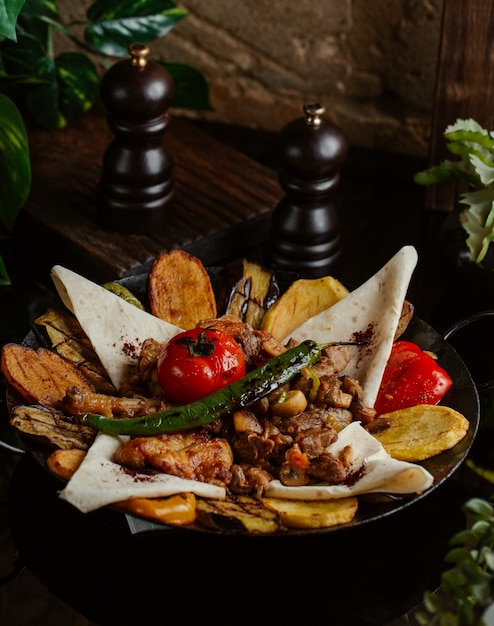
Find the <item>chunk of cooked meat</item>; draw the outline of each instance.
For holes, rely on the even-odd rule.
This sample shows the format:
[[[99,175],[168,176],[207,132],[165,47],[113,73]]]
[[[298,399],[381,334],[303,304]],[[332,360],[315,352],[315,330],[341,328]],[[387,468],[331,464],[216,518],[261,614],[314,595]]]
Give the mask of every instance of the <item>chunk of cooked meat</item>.
[[[135,469],[144,469],[149,468],[150,464],[148,458],[143,449],[148,441],[152,439],[152,445],[159,449],[162,455],[168,452],[175,452],[187,447],[210,440],[211,438],[204,430],[197,431],[186,431],[152,437],[138,437],[131,439],[122,445],[117,451],[113,460],[117,463]]]
[[[232,479],[229,487],[234,493],[241,494],[254,494],[259,497],[264,494],[267,486],[273,477],[269,472],[256,466],[251,466],[247,464],[233,464],[231,469],[232,475]]]
[[[198,326],[212,328],[227,333],[237,341],[243,350],[246,362],[249,365],[257,366],[279,354],[287,350],[284,346],[276,340],[267,332],[255,329],[248,324],[239,320],[236,316],[228,315],[224,315],[216,319],[208,320],[202,320]]]
[[[343,371],[350,361],[351,357],[348,346],[343,345],[339,346],[330,346],[324,349],[320,360],[315,365],[313,368],[319,376],[330,375]]]
[[[337,438],[337,431],[332,428],[325,428],[321,429],[317,428],[313,428],[302,432],[296,437],[295,442],[299,445],[302,452],[310,459],[316,458],[322,454],[328,446],[332,444]]]
[[[95,393],[74,385],[67,388],[65,396],[62,401],[63,410],[73,416],[81,416],[87,413],[95,413],[109,417],[118,417],[125,418],[142,416],[154,413],[165,409],[162,402],[157,399],[113,396]]]
[[[344,462],[330,452],[326,451],[311,461],[309,471],[310,475],[320,480],[326,481],[331,484],[336,484],[344,482],[347,477],[347,469]]]
[[[199,432],[177,433],[152,437],[142,437],[136,438],[121,446],[114,458],[115,462],[138,469],[155,468],[169,474],[183,478],[225,486],[231,481],[231,468],[233,461],[233,454],[229,443],[225,439],[209,437],[206,431]]]

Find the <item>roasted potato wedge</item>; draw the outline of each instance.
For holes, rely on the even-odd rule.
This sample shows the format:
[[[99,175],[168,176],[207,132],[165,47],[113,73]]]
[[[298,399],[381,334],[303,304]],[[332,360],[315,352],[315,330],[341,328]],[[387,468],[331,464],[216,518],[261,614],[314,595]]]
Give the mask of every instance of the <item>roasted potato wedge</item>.
[[[47,458],[47,466],[53,473],[67,481],[71,478],[82,462],[86,455],[86,451],[74,448],[72,449],[56,450]]]
[[[215,296],[209,276],[201,261],[182,250],[174,250],[159,256],[154,262],[149,277],[149,285],[148,290],[151,312],[158,317],[185,330],[194,328],[200,320],[216,317],[217,311]]]
[[[358,499],[355,497],[351,497],[339,499],[310,501],[304,500],[294,500],[266,497],[261,499],[262,504],[278,514],[283,525],[288,528],[310,529],[311,528],[325,528],[350,522],[354,517],[358,508]]]
[[[197,507],[198,521],[205,526],[223,530],[243,528],[251,532],[264,533],[272,533],[280,528],[277,514],[271,510],[264,507],[260,501],[255,498],[247,496],[230,496],[223,500],[197,499]]]
[[[3,345],[1,363],[1,369],[9,384],[28,402],[58,409],[62,409],[62,403],[67,387],[74,385],[86,391],[94,391],[94,387],[81,372],[76,365],[51,350],[44,348],[35,349],[12,343]]]
[[[166,524],[179,526],[193,523],[196,519],[196,499],[193,493],[181,493],[165,498],[136,498],[117,503],[117,506],[132,514],[152,520],[156,520]]]
[[[277,340],[282,340],[308,319],[330,307],[349,293],[342,283],[330,276],[313,279],[301,279],[294,281],[284,294],[273,304],[263,317],[260,328],[272,334]]]
[[[390,426],[373,434],[380,441],[387,452],[395,459],[412,462],[425,460],[453,447],[466,435],[469,427],[469,422],[462,414],[453,409],[440,405],[420,405],[380,415],[380,420],[388,422]]]

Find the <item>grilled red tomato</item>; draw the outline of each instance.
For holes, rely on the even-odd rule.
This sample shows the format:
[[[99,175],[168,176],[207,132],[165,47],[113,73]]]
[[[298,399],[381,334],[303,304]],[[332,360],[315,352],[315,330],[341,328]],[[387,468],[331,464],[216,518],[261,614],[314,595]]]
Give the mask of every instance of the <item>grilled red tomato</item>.
[[[188,403],[202,398],[237,380],[245,375],[246,369],[244,354],[240,346],[230,335],[217,330],[196,328],[182,332],[170,340],[158,357],[157,370],[159,383],[166,395],[173,399],[183,403]]]
[[[378,415],[421,404],[436,404],[441,400],[452,385],[452,380],[445,370],[439,366],[435,359],[417,345],[408,341],[399,341],[394,344],[384,372],[377,398],[374,406]]]

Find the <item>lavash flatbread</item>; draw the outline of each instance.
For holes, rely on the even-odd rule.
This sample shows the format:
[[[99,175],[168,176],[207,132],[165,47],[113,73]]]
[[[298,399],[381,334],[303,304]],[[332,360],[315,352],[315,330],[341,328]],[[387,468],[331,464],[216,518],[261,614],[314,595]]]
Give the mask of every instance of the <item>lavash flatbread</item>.
[[[332,485],[312,485],[296,487],[285,486],[278,480],[271,481],[267,487],[266,496],[275,497],[291,499],[325,500],[335,498],[340,498],[367,493],[408,494],[423,492],[433,484],[433,477],[426,469],[419,465],[393,459],[384,449],[382,445],[357,422],[353,422],[341,431],[335,443],[328,447],[328,451],[338,456],[347,445],[351,445],[352,461],[349,472],[358,474],[360,478],[352,484]]]
[[[59,496],[83,512],[88,512],[113,503],[139,497],[148,497],[153,498],[170,496],[179,493],[190,492],[200,496],[212,498],[225,498],[225,488],[208,483],[185,479],[163,473],[150,475],[126,471],[123,467],[111,461],[119,446],[129,438],[108,435],[99,433],[83,461]]]
[[[139,309],[103,287],[58,264],[52,268],[51,277],[64,304],[76,317],[87,336],[114,386],[118,390],[129,375],[129,371],[136,363],[143,341],[150,337],[162,342],[166,342],[183,330],[182,329]]]
[[[363,387],[365,404],[373,406],[378,392],[385,366],[389,357],[411,277],[417,263],[418,256],[414,246],[405,246],[396,253],[379,271],[362,285],[329,308],[308,320],[284,339],[292,338],[298,342],[309,339],[322,343],[334,341],[352,341],[367,339],[368,343],[361,347],[349,347],[352,357],[350,363],[342,373],[358,380]]]
[[[355,348],[352,360],[345,373],[360,380],[363,385],[367,403],[373,404],[391,347],[411,275],[418,259],[415,248],[408,246],[401,250],[372,278],[329,309],[309,320],[290,335],[300,341],[308,337],[320,342],[335,341],[350,341],[372,329],[372,342],[363,348]],[[128,342],[137,347],[149,336],[165,342],[178,333],[180,329],[134,307],[108,291],[62,267],[56,266],[51,272],[58,291],[67,307],[76,315],[115,385],[119,387],[134,359],[128,352]],[[162,497],[186,491],[212,498],[223,498],[226,490],[212,485],[186,480],[163,474],[151,482],[121,471],[111,459],[122,438],[99,434],[84,461],[60,495],[82,511],[90,511],[110,503],[133,497]],[[411,493],[424,491],[432,485],[433,477],[421,466],[394,460],[386,453],[379,442],[365,431],[358,423],[353,423],[341,432],[335,446],[342,447],[351,441],[354,457],[354,470],[365,467],[361,478],[352,486],[330,486],[286,487],[278,481],[270,482],[267,496],[303,499],[326,499],[370,492]]]

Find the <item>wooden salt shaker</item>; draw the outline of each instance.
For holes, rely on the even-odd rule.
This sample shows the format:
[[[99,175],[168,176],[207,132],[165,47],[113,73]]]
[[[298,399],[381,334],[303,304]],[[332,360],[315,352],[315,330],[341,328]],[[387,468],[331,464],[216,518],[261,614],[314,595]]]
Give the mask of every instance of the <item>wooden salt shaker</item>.
[[[105,226],[122,233],[150,234],[162,230],[166,222],[167,209],[173,196],[174,182],[172,173],[173,162],[164,145],[164,134],[170,120],[168,110],[174,95],[173,81],[164,67],[147,59],[150,50],[147,45],[136,43],[129,46],[130,57],[114,64],[103,76],[100,91],[102,100],[108,111],[107,121],[115,137],[108,147],[103,158],[102,174],[98,190],[98,208],[101,219]]]
[[[297,272],[308,277],[325,275],[332,270],[337,263],[341,247],[340,221],[334,196],[334,191],[340,179],[340,170],[347,157],[348,141],[338,126],[323,117],[325,109],[317,103],[303,106],[305,117],[292,121],[282,129],[277,139],[275,150],[279,168],[279,181],[286,194],[273,210],[268,249],[268,254],[274,267]]]

